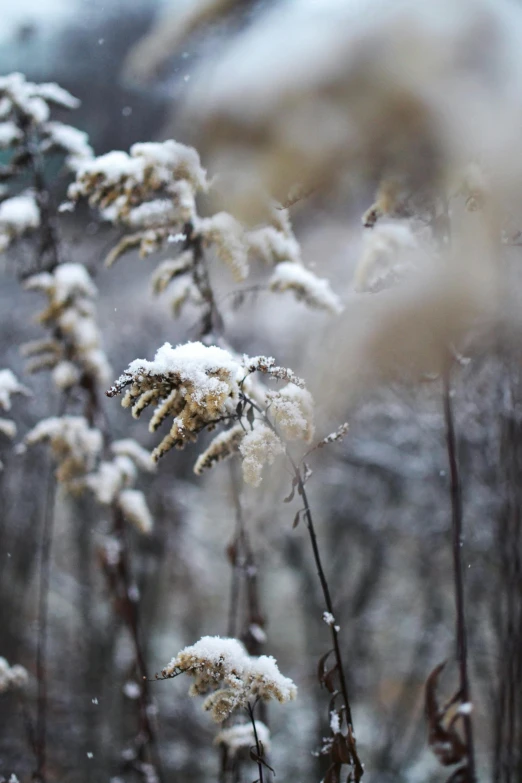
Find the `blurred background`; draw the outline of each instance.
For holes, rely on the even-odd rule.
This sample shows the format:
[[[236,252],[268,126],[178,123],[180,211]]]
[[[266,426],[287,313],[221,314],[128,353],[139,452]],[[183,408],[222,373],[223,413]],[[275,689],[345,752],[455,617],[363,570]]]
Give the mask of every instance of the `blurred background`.
[[[442,683],[449,698],[457,681],[448,470],[440,379],[413,386],[396,381],[372,386],[354,400],[336,369],[347,324],[310,310],[291,297],[258,294],[226,312],[227,339],[238,352],[270,355],[305,378],[318,403],[318,433],[323,436],[348,420],[349,436],[311,459],[310,494],[333,593],[353,703],[358,745],[368,782],[442,781],[448,777],[427,747],[422,695],[427,676],[440,661],[450,660]],[[457,370],[453,398],[463,479],[466,583],[477,759],[481,780],[522,781],[522,660],[520,478],[521,465],[519,367],[490,341]],[[88,132],[96,155],[143,141],[171,138],[190,143],[192,127],[178,121],[178,108],[190,91],[193,72],[204,53],[216,53],[268,8],[269,2],[246,3],[181,46],[143,79],[134,77],[128,58],[142,39],[175,9],[166,2],[99,0],[0,0],[0,74],[22,71],[32,81],[56,81],[81,100],[81,108],[66,120]],[[121,754],[136,729],[132,641],[112,610],[95,551],[110,525],[88,500],[73,501],[58,489],[50,596],[49,651],[48,778],[65,783],[126,780]],[[131,534],[134,575],[141,594],[142,629],[149,673],[158,672],[181,648],[203,636],[228,634],[230,608],[237,585],[226,553],[236,526],[235,469],[226,463],[202,478],[191,471],[199,450],[191,447],[168,454],[154,476],[142,479],[156,525],[149,538]],[[259,649],[276,657],[282,671],[299,685],[299,698],[289,705],[269,707],[268,720],[272,734],[270,760],[279,780],[319,781],[325,773],[324,760],[313,755],[328,730],[328,694],[317,685],[316,662],[329,645],[321,598],[304,528],[291,529],[297,505],[283,503],[291,478],[276,466],[260,490],[243,491],[241,502],[254,553],[260,613],[267,637]],[[27,668],[32,678],[23,710],[15,693],[0,694],[0,775],[30,779],[34,761],[26,736],[24,713],[34,707],[37,550],[48,456],[43,449],[17,454],[3,441],[0,450],[5,469],[0,476],[0,655]],[[151,300],[147,282],[154,262],[130,253],[111,271],[102,262],[118,235],[84,208],[63,217],[61,232],[67,260],[87,264],[99,290],[99,322],[115,377],[136,357],[150,358],[164,341],[175,343],[197,338],[197,316],[173,320],[166,303]],[[352,279],[362,244],[361,215],[370,204],[375,181],[370,175],[350,198],[313,198],[291,214],[306,264],[327,278],[348,307],[354,296]],[[152,684],[164,780],[198,783],[219,777],[219,750],[212,745],[217,729],[180,679]],[[11,368],[33,390],[33,398],[16,400],[14,411],[20,438],[41,418],[57,413],[57,397],[46,376],[24,377],[18,345],[41,335],[33,316],[41,300],[21,287],[18,274],[31,262],[29,245],[2,257],[0,293],[0,366]],[[134,437],[148,449],[155,443],[142,422],[131,421],[115,400],[103,401],[116,437]],[[229,303],[235,283],[217,264],[211,271],[220,302]],[[62,199],[69,179],[51,160],[48,173],[56,199]],[[256,778],[255,764],[246,761],[243,780]],[[359,365],[349,369],[356,376],[365,370]],[[513,393],[506,402],[506,377]]]

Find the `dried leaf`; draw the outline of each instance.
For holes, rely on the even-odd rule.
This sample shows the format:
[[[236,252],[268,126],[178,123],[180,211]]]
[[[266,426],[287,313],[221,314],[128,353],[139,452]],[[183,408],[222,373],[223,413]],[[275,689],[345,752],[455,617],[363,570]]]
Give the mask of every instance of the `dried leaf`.
[[[340,690],[336,690],[332,695],[332,696],[329,703],[329,713],[333,712],[335,708],[335,702],[337,698],[340,694]]]
[[[332,695],[336,690],[335,680],[338,669],[337,663],[335,663],[333,667],[324,675],[323,682],[324,685]]]
[[[292,484],[290,494],[286,497],[285,497],[283,502],[288,503],[292,501],[295,495],[295,490],[298,482],[295,476],[292,480]]]
[[[335,650],[331,649],[326,653],[319,659],[318,666],[318,680],[322,686],[323,682],[326,670],[326,663],[329,657]]]
[[[458,693],[443,708],[439,707],[437,696],[437,689],[439,677],[447,662],[443,662],[433,670],[427,679],[425,693],[425,712],[428,725],[428,743],[432,751],[443,766],[449,766],[463,761],[467,754],[466,745],[454,726],[455,720],[462,716],[458,714],[445,726],[444,721],[447,717],[449,707],[456,703],[460,697]]]
[[[301,510],[298,510],[296,514],[293,522],[292,529],[295,529],[298,525],[300,521]]]
[[[331,752],[332,762],[340,764],[351,764],[351,755],[347,740],[345,736],[339,733],[336,733],[333,740]]]

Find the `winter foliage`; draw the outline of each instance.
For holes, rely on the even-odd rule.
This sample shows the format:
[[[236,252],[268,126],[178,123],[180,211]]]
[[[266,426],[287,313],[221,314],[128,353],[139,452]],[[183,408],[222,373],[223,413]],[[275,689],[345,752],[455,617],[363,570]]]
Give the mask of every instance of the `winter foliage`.
[[[291,0],[243,5],[235,0],[194,0],[177,6],[126,53],[125,88],[136,106],[148,90],[132,81],[154,79],[153,98],[175,106],[175,113],[155,135],[122,134],[116,150],[64,120],[81,102],[54,81],[34,82],[17,72],[0,77],[0,251],[14,312],[0,378],[0,435],[6,519],[0,580],[8,599],[0,661],[0,694],[9,721],[18,712],[28,760],[21,761],[19,778],[46,783],[83,779],[164,783],[169,779],[272,782],[275,775],[304,780],[477,783],[513,783],[521,769],[522,711],[516,697],[522,687],[520,427],[520,258],[522,13],[507,0],[445,0],[436,4]],[[55,739],[71,735],[92,767],[60,761],[70,750]],[[190,697],[202,697],[202,713],[178,686],[188,680]],[[11,345],[20,338],[24,369]]]

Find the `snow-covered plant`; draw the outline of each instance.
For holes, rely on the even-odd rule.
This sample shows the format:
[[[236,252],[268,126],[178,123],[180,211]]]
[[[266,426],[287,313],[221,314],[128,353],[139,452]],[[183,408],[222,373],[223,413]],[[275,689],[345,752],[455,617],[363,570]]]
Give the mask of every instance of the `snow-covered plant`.
[[[156,405],[149,427],[153,432],[168,418],[174,418],[170,430],[152,454],[156,461],[173,447],[183,448],[187,442],[195,441],[202,431],[223,424],[230,428],[220,433],[196,462],[195,470],[197,474],[221,460],[237,454],[242,458],[243,477],[246,483],[257,486],[261,483],[263,466],[272,463],[279,456],[285,456],[293,476],[290,502],[296,490],[305,507],[297,512],[294,527],[299,523],[301,515],[305,518],[322,587],[327,615],[334,617],[333,605],[320,554],[305,484],[311,474],[305,462],[296,463],[288,448],[287,440],[310,442],[313,436],[313,401],[303,382],[291,370],[277,366],[273,358],[243,356],[241,361],[224,349],[199,343],[188,343],[174,348],[167,342],[157,353],[154,361],[135,360],[106,393],[111,397],[124,392],[123,407],[131,407],[135,418],[150,404]],[[216,719],[223,720],[238,706],[248,703],[252,693],[250,682],[240,665],[242,650],[234,640],[220,640],[216,651],[216,640],[204,638],[200,647],[187,648],[162,671],[164,678],[187,671],[196,677],[192,692],[201,693],[214,689],[205,704]],[[329,653],[320,660],[319,679],[331,693],[342,696],[344,706],[339,712],[339,729],[331,741],[342,748],[342,761],[332,753],[333,743],[328,745],[328,753],[332,754],[332,766],[339,775],[342,764],[349,764],[356,781],[362,776],[363,768],[358,756],[339,640],[339,625],[329,623],[336,663],[330,670],[326,663]],[[257,372],[287,381],[287,385],[279,392],[267,391],[252,383],[252,375]],[[347,430],[346,425],[317,444],[316,449],[341,438]],[[336,671],[339,678],[338,688],[333,684]],[[341,730],[341,720],[344,715],[345,728]],[[217,687],[224,682],[227,688]]]
[[[55,83],[38,84],[27,81],[22,73],[13,73],[0,79],[0,149],[12,150],[12,157],[2,173],[2,180],[10,184],[2,194],[4,199],[0,204],[0,252],[6,250],[12,242],[37,228],[40,232],[39,267],[44,263],[52,268],[58,261],[57,252],[56,223],[44,174],[43,158],[55,152],[65,156],[65,165],[73,172],[83,160],[92,157],[92,149],[88,143],[88,135],[70,125],[51,120],[51,114],[54,108],[71,110],[79,107],[80,101]],[[28,172],[33,184],[27,188],[26,177]],[[23,191],[11,192],[18,182]]]
[[[153,526],[153,520],[143,492],[133,488],[138,476],[138,469],[149,472],[154,471],[154,465],[148,453],[135,441],[130,438],[118,441],[114,441],[109,445],[113,456],[111,460],[105,459],[98,464],[96,471],[88,474],[85,478],[85,484],[94,494],[99,503],[106,505],[115,504],[121,511],[125,519],[132,524],[142,533],[150,533]]]
[[[101,432],[95,428],[91,428],[87,420],[81,416],[65,416],[43,419],[25,436],[25,443],[30,446],[43,442],[49,442],[54,457],[58,465],[56,478],[70,488],[81,487],[85,476],[94,469],[103,447],[103,440]]]
[[[200,473],[217,462],[239,452],[243,459],[243,474],[246,482],[256,486],[260,484],[262,467],[265,463],[272,464],[276,456],[285,452],[285,448],[277,432],[265,424],[263,410],[258,404],[273,408],[274,418],[286,439],[310,442],[313,435],[313,402],[310,393],[293,382],[302,383],[291,371],[277,366],[272,358],[243,356],[241,360],[222,348],[197,342],[173,347],[167,343],[158,350],[153,361],[134,360],[107,393],[111,397],[126,390],[121,405],[131,408],[133,416],[138,418],[147,406],[156,406],[148,428],[154,433],[167,419],[173,419],[170,429],[151,455],[156,461],[172,448],[183,448],[186,443],[194,441],[202,431],[215,429],[218,424],[230,425],[229,429],[215,438],[196,463],[195,472]],[[252,383],[250,375],[257,370],[273,376],[292,380],[280,392],[263,391]]]
[[[194,644],[181,650],[160,673],[163,678],[169,678],[185,673],[194,678],[189,693],[194,696],[209,694],[203,704],[203,708],[210,712],[215,721],[222,722],[228,718],[234,710],[252,705],[259,700],[266,701],[275,700],[282,704],[296,698],[297,688],[291,680],[280,673],[274,658],[266,655],[255,657],[250,656],[243,645],[235,639],[205,636]]]
[[[201,217],[197,210],[197,195],[208,191],[211,187],[196,150],[172,140],[159,143],[140,143],[132,146],[129,153],[113,152],[85,162],[77,171],[76,182],[69,187],[69,198],[74,201],[81,197],[87,198],[90,205],[99,209],[102,218],[131,231],[122,238],[108,255],[106,262],[109,267],[122,255],[138,247],[142,257],[170,246],[178,252],[160,262],[152,276],[152,290],[157,295],[169,291],[173,312],[177,315],[186,303],[191,303],[200,307],[203,313],[203,334],[209,333],[219,319],[204,252],[210,249],[230,271],[235,281],[241,282],[248,276],[251,261],[257,259],[275,268],[267,286],[274,291],[293,291],[297,297],[313,307],[337,313],[342,309],[340,301],[330,288],[327,280],[318,278],[303,265],[299,245],[293,233],[287,210],[271,206],[269,224],[248,231],[236,218],[226,212],[220,212],[208,217]]]
[[[138,476],[138,469],[150,472],[155,468],[147,452],[130,438],[110,443],[111,458],[102,459],[103,439],[102,433],[96,428],[90,427],[85,417],[65,415],[42,420],[25,436],[25,444],[31,446],[44,442],[49,442],[54,459],[57,463],[56,478],[74,495],[89,489],[99,503],[106,506],[114,505],[120,509],[126,519],[143,533],[149,533],[154,525],[143,493],[133,488]]]
[[[153,522],[144,493],[135,487],[139,470],[149,471],[155,467],[146,452],[132,439],[113,440],[101,404],[100,393],[108,381],[110,369],[97,322],[96,304],[97,290],[87,269],[81,263],[65,262],[58,231],[59,213],[45,178],[45,163],[54,152],[65,154],[65,166],[72,171],[81,170],[93,156],[86,134],[68,125],[49,119],[52,106],[74,109],[80,102],[56,84],[31,84],[19,73],[0,79],[0,113],[5,122],[0,124],[0,147],[12,149],[12,158],[1,174],[16,193],[5,190],[0,208],[0,250],[4,250],[16,239],[33,233],[36,259],[29,273],[23,273],[26,290],[44,293],[48,302],[37,319],[49,334],[23,346],[28,372],[48,370],[60,394],[61,415],[43,419],[26,434],[24,444],[29,446],[48,442],[56,466],[55,476],[66,491],[75,494],[89,492],[103,509],[110,509],[112,520],[113,557],[106,557],[103,547],[99,557],[109,589],[134,641],[136,653],[135,665],[140,682],[137,703],[140,725],[132,749],[137,771],[149,780],[155,776],[155,762],[151,753],[154,731],[138,622],[139,594],[135,586],[125,528],[126,521],[145,534],[152,532]],[[45,692],[47,675],[45,666],[47,597],[54,510],[54,491],[49,491],[43,507],[42,554],[40,563],[37,671],[39,693]],[[38,778],[45,780],[46,738],[45,728],[46,700],[39,697],[37,704],[38,735],[35,742]]]
[[[57,388],[64,391],[78,385],[88,388],[98,385],[102,386],[107,383],[110,372],[109,363],[103,350],[101,337],[96,320],[96,306],[97,290],[86,268],[82,264],[65,263],[58,266],[51,272],[42,272],[28,278],[25,282],[25,289],[44,293],[48,301],[46,308],[38,315],[38,322],[49,331],[49,338],[33,341],[24,345],[21,352],[28,358],[27,371],[32,373],[44,370],[52,370],[52,378]]]

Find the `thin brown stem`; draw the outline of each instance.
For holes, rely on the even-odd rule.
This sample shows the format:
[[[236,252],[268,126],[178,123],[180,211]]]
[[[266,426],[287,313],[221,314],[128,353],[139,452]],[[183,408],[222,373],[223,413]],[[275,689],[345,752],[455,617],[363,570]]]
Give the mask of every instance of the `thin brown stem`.
[[[263,783],[264,778],[263,775],[263,749],[260,742],[258,737],[257,730],[254,713],[255,703],[253,707],[249,701],[247,707],[251,722],[253,731],[256,749],[257,761],[259,777],[259,783]]]
[[[264,410],[251,399],[243,395],[244,399],[261,415],[265,423],[279,438],[284,445],[285,453],[294,474],[294,481],[304,505],[303,511],[312,548],[314,560],[322,591],[327,612],[335,618],[335,614],[329,586],[322,560],[315,527],[302,473],[291,454],[279,432]],[[360,780],[365,770],[357,754],[352,715],[343,660],[340,646],[338,630],[335,621],[329,624],[340,685],[340,689],[343,701],[355,779],[356,783]]]
[[[464,585],[462,558],[463,536],[463,510],[462,495],[452,401],[452,394],[450,386],[450,373],[448,368],[443,375],[443,402],[446,433],[446,442],[450,472],[450,493],[452,516],[452,540],[456,620],[457,655],[459,667],[459,686],[462,702],[467,704],[471,702],[468,665],[467,630],[466,625]],[[468,758],[468,779],[472,783],[476,780],[473,729],[472,720],[469,712],[462,715]]]
[[[140,728],[151,747],[155,749],[156,741],[154,728],[149,714],[151,705],[146,662],[142,644],[137,603],[137,598],[133,596],[133,583],[130,568],[130,562],[128,547],[126,539],[125,521],[120,508],[114,507],[113,516],[113,528],[120,544],[120,557],[118,563],[118,572],[121,588],[119,592],[119,597],[124,607],[123,611],[126,623],[134,645],[136,665],[140,682],[140,695],[139,699],[140,717]]]

